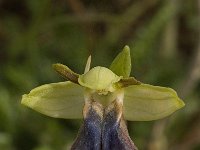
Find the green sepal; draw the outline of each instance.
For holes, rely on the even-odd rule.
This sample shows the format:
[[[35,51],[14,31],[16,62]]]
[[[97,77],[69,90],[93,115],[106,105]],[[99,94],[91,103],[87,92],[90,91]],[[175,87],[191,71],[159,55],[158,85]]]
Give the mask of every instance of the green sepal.
[[[45,115],[56,118],[75,119],[83,118],[82,117],[82,111],[84,103],[84,97],[83,92],[84,94],[84,89],[80,86],[69,81],[65,82],[61,82],[48,84],[40,86],[32,90],[31,90],[29,94],[23,94],[21,103],[26,106],[31,108]]]
[[[141,84],[139,85],[133,85],[126,88],[125,87],[124,103],[123,112],[125,119],[132,121],[147,121],[160,119],[165,117],[171,114],[185,105],[183,101],[178,97],[176,92],[173,89],[169,88],[162,87],[149,85],[147,84]]]
[[[85,74],[79,76],[78,80],[79,84],[83,86],[91,89],[100,91],[105,92],[113,92],[115,90],[114,87],[114,83],[118,82],[121,78],[115,74],[109,69],[104,67],[96,66],[98,67],[95,67],[90,70]]]
[[[116,75],[125,77],[126,78],[130,76],[131,68],[131,63],[130,48],[127,46],[125,46],[122,51],[122,52],[119,53],[113,61],[111,65],[110,64],[110,68]]]

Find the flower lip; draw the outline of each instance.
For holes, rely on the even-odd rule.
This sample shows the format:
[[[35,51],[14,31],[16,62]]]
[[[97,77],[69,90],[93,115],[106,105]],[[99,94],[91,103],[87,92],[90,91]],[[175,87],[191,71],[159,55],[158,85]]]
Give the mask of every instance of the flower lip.
[[[122,77],[120,77],[118,76],[109,69],[104,67],[98,66],[91,69],[91,70],[84,74],[79,76],[78,80],[79,84],[85,87],[96,90],[102,92],[113,92],[115,90],[114,85],[114,83],[118,82]]]

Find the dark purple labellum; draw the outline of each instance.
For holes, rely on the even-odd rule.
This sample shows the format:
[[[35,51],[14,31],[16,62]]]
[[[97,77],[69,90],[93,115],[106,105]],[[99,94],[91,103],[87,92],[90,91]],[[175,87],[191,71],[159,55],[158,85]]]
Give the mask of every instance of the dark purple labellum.
[[[83,124],[75,141],[71,149],[74,150],[137,150],[136,146],[134,144],[129,136],[126,124],[123,118],[122,113],[122,104],[120,104],[116,101],[113,101],[108,107],[104,109],[101,104],[97,103],[98,102],[93,102],[85,104],[83,111],[83,113],[84,119]]]
[[[83,124],[75,141],[73,144],[71,149],[74,150],[101,150],[101,130],[103,114],[102,107],[99,103],[93,102],[89,103],[84,105],[83,113],[84,119]]]
[[[115,100],[113,103],[108,106],[109,107],[105,109],[104,116],[102,131],[102,150],[137,150],[136,146],[134,144],[129,136],[126,124],[122,116],[122,105],[118,104]]]

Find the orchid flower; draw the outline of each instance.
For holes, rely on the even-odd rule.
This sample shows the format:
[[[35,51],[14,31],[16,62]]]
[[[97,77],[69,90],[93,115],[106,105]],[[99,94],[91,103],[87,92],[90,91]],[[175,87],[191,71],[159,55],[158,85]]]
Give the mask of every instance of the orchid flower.
[[[47,84],[38,87],[30,91],[30,93],[23,95],[21,103],[45,115],[56,118],[73,119],[79,119],[84,118],[83,107],[92,100],[99,103],[104,107],[109,106],[113,101],[117,101],[122,107],[122,113],[125,120],[134,121],[147,121],[160,119],[168,116],[185,105],[183,101],[178,97],[176,92],[173,89],[164,87],[156,86],[145,84],[137,80],[133,77],[129,77],[131,70],[131,63],[130,50],[128,46],[125,46],[123,50],[116,57],[109,68],[98,66],[90,69],[91,57],[90,55],[88,59],[86,65],[85,70],[83,74],[78,74],[74,72],[66,66],[62,64],[54,64],[53,67],[61,76],[65,78],[70,81]]]

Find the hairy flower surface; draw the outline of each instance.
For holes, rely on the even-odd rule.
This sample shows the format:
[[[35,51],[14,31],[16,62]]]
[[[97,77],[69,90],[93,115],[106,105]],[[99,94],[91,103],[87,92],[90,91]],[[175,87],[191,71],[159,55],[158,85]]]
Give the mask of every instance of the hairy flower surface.
[[[92,100],[97,101],[105,106],[110,104],[112,101],[116,100],[120,102],[123,106],[123,115],[126,120],[135,121],[146,121],[160,119],[165,117],[171,114],[185,105],[183,101],[178,97],[176,92],[173,89],[164,87],[156,86],[151,85],[142,83],[138,81],[133,77],[129,77],[131,70],[131,64],[130,51],[128,46],[125,46],[123,50],[114,60],[111,65],[109,69],[104,67],[98,66],[91,69],[90,68],[91,57],[89,57],[86,65],[84,74],[78,74],[69,69],[67,66],[60,64],[54,64],[53,67],[60,75],[69,80],[70,81],[47,84],[40,86],[30,91],[30,93],[23,95],[21,103],[39,112],[48,116],[57,118],[74,119],[78,119],[83,117],[82,112],[84,104]]]

